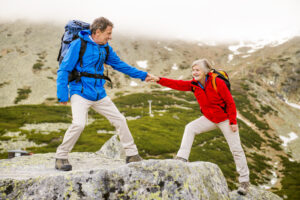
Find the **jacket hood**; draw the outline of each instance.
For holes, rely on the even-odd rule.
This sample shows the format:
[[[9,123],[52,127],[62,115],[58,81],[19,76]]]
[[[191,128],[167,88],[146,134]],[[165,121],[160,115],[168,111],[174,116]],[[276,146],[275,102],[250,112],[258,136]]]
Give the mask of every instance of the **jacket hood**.
[[[108,43],[104,44],[105,45],[100,45],[91,40],[89,36],[91,35],[91,31],[89,30],[83,30],[78,33],[79,37],[86,41],[95,45],[99,45],[100,47],[104,47],[108,46]]]

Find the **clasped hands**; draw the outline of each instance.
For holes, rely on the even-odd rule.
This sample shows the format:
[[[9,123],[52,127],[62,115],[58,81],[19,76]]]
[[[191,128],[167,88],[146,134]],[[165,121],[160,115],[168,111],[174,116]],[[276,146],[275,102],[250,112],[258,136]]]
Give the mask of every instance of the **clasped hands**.
[[[146,78],[145,81],[148,82],[155,82],[159,81],[160,78],[156,76],[149,73],[148,73]]]

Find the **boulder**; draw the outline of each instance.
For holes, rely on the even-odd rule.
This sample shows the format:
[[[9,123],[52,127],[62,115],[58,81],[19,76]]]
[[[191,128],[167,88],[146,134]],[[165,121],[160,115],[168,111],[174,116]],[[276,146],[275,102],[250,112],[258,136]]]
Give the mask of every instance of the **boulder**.
[[[108,158],[117,159],[125,159],[126,155],[121,143],[120,142],[117,135],[113,135],[101,148],[100,150],[95,153],[101,155],[108,157]]]
[[[218,166],[212,163],[206,162],[184,162],[176,160],[146,160],[139,162],[125,164],[124,158],[125,154],[123,148],[115,135],[96,153],[69,153],[69,161],[73,166],[73,170],[69,172],[63,172],[54,169],[55,153],[39,154],[17,157],[10,159],[0,160],[0,199],[25,199],[29,200],[52,199],[60,200],[65,199],[78,199],[82,200],[97,199],[129,199],[134,199],[138,200],[143,199],[156,199],[213,200],[276,200],[281,198],[270,192],[251,186],[249,193],[245,196],[238,195],[236,191],[229,192],[226,180]]]
[[[123,160],[115,160],[102,157],[94,153],[71,153],[69,159],[73,166],[73,171],[67,172],[58,171],[54,169],[54,154],[49,153],[47,154],[39,154],[28,156],[17,157],[12,159],[0,161],[0,199],[103,199],[216,199],[220,200],[225,199],[229,199],[229,193],[226,181],[221,171],[217,165],[206,162],[200,162],[186,163],[175,160],[145,160],[140,162],[125,164]]]

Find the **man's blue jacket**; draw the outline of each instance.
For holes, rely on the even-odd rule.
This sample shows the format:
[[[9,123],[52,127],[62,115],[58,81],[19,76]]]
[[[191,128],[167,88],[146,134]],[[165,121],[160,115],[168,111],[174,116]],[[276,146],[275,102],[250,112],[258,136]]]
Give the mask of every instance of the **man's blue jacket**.
[[[86,41],[87,41],[86,51],[85,52],[82,59],[82,67],[80,66],[79,57],[79,53],[81,45],[81,40],[79,39],[75,40],[71,43],[68,51],[60,65],[57,74],[57,95],[59,102],[67,102],[69,99],[69,92],[70,94],[70,98],[73,94],[77,94],[89,100],[94,101],[100,100],[106,96],[106,92],[104,88],[105,80],[87,77],[81,77],[81,80],[79,82],[73,81],[68,84],[68,76],[71,71],[75,68],[79,72],[85,72],[93,74],[99,74],[103,75],[104,69],[104,62],[112,67],[116,70],[128,75],[133,78],[139,78],[144,81],[148,73],[135,68],[122,61],[113,50],[111,46],[110,47],[108,43],[104,45],[99,45],[90,39],[91,34],[90,30],[84,30],[79,33],[79,37]],[[105,60],[106,56],[106,52],[105,48],[107,45],[109,48],[109,53],[106,63]]]

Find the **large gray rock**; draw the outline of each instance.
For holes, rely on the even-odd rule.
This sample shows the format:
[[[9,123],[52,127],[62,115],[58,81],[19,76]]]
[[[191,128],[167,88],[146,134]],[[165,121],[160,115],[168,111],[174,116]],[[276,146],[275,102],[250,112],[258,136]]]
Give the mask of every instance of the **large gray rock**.
[[[240,196],[234,191],[229,193],[226,181],[221,171],[217,165],[206,162],[200,162],[186,163],[175,160],[145,160],[141,162],[131,163],[126,165],[121,152],[123,149],[116,137],[112,137],[101,149],[98,153],[73,153],[69,154],[69,159],[73,167],[73,171],[69,172],[62,172],[54,169],[54,153],[42,154],[37,154],[30,156],[17,157],[9,160],[0,160],[0,199],[26,199],[30,200],[49,199],[139,199],[161,199],[165,200],[170,199],[199,200],[230,200],[273,200],[282,199],[274,194],[252,186],[247,196]]]
[[[61,172],[54,169],[54,154],[50,153],[46,154],[38,154],[26,157],[19,157],[8,160],[0,160],[0,199],[219,199],[229,199],[229,193],[226,181],[220,169],[215,164],[204,162],[184,163],[180,161],[172,160],[147,160],[135,163],[125,164],[123,160],[115,160],[102,157],[94,153],[70,153],[70,161],[73,165],[73,171],[69,172]]]
[[[125,159],[125,151],[122,146],[122,145],[119,140],[117,135],[114,135],[102,146],[100,150],[95,153],[101,155],[108,157],[108,158],[119,159]]]
[[[242,196],[238,194],[237,195],[237,191],[234,191],[230,192],[230,199],[233,200],[282,200],[282,198],[273,193],[259,188],[255,186],[251,185],[249,189],[249,191],[247,195],[246,196]]]

